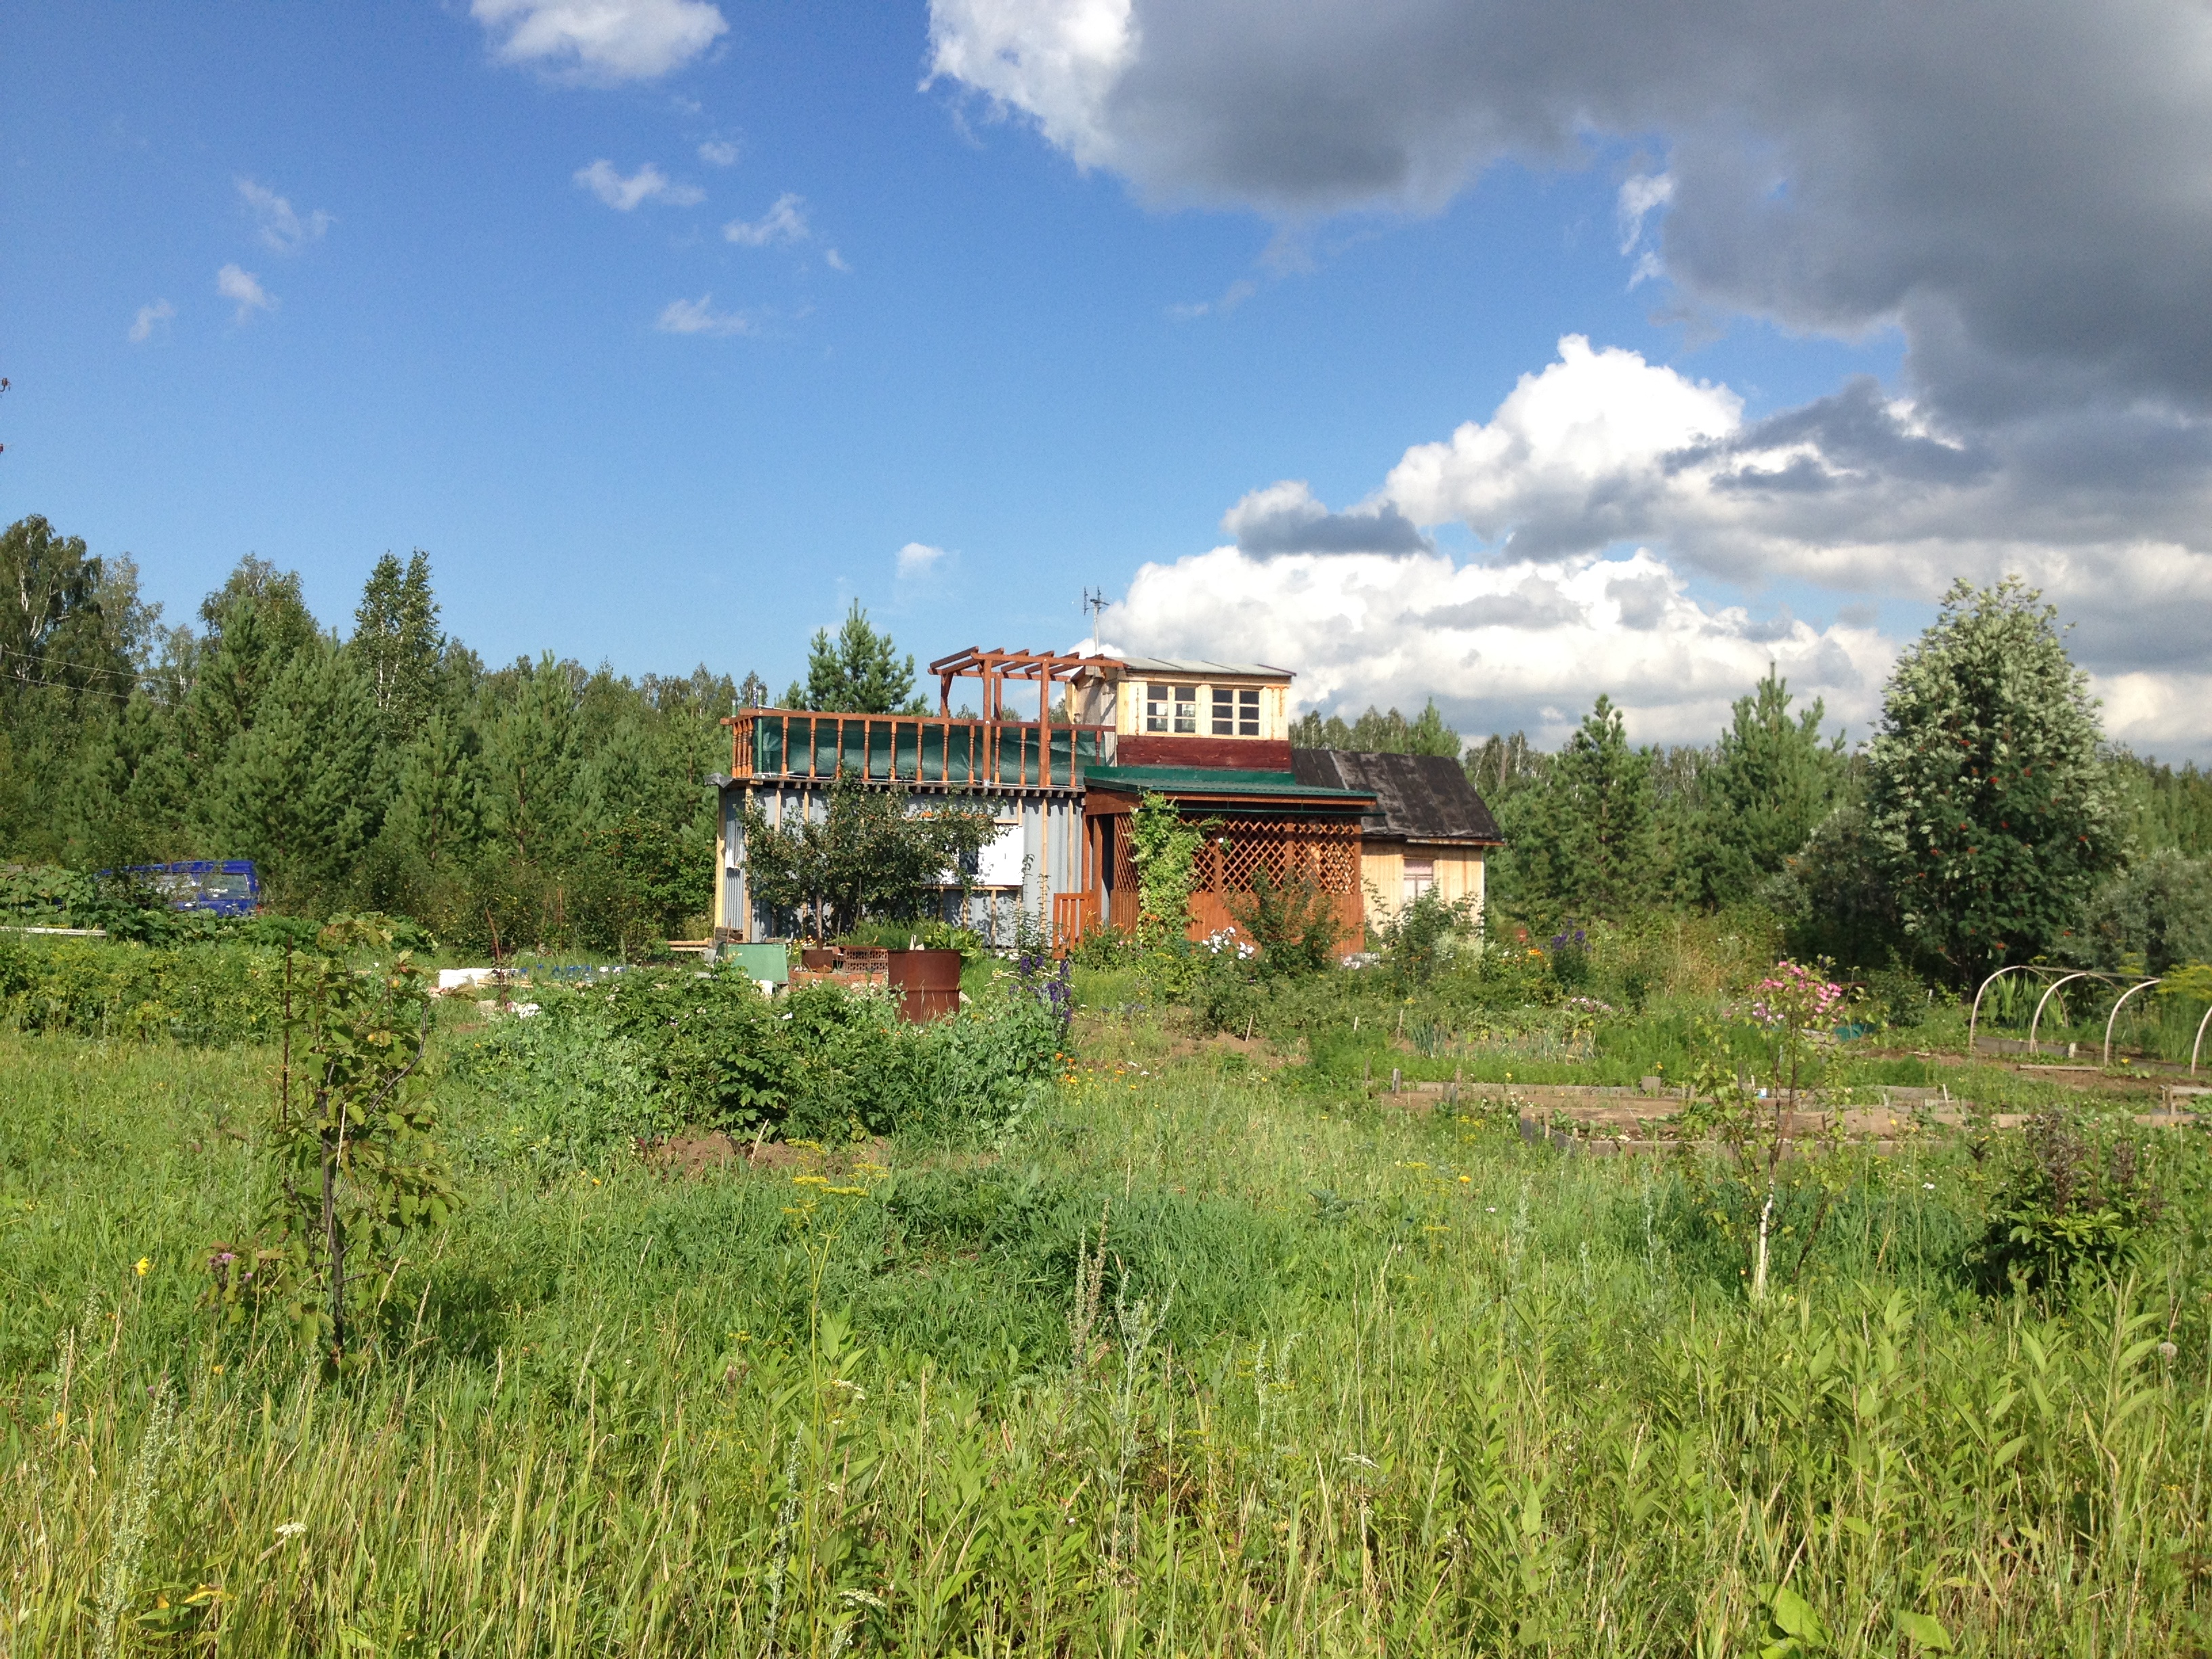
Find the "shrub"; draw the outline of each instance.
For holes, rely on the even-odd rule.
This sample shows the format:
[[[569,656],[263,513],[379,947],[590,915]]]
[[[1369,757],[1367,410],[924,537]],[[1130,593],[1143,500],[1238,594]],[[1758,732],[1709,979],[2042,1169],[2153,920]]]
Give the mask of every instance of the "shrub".
[[[1586,931],[1571,921],[1565,921],[1548,942],[1547,950],[1553,977],[1563,991],[1571,994],[1580,992],[1589,983],[1594,970]]]
[[[1190,978],[1184,994],[1191,1014],[1201,1031],[1246,1032],[1256,1023],[1263,1001],[1257,962],[1239,955],[1234,946],[1208,951],[1203,942],[1195,956],[1199,969]]]
[[[1264,867],[1255,872],[1250,893],[1231,896],[1227,902],[1234,919],[1261,951],[1261,969],[1267,974],[1295,974],[1317,972],[1330,966],[1343,929],[1334,897],[1309,875],[1298,872],[1277,882]]]
[[[2110,1272],[2124,1264],[2154,1228],[2163,1211],[2162,1196],[2152,1176],[2145,1146],[2134,1136],[2105,1133],[2054,1111],[2035,1116],[1999,1169],[1983,1236],[1966,1257],[1967,1274],[1986,1293],[2065,1286],[2087,1273]]]
[[[1473,900],[1447,901],[1432,888],[1401,908],[1383,932],[1386,955],[1393,973],[1401,980],[1412,984],[1425,983],[1452,960],[1462,940],[1470,933],[1473,926]]]
[[[2172,849],[2160,849],[2100,887],[2087,907],[2086,923],[2087,956],[2097,966],[2111,968],[2137,963],[2149,975],[2162,975],[2175,964],[2193,960],[2212,960],[2212,861],[2189,858]]]
[[[507,1105],[502,1121],[462,1139],[462,1153],[480,1164],[519,1161],[546,1175],[603,1167],[634,1153],[637,1142],[665,1136],[681,1127],[681,1115],[655,1078],[637,1041],[625,1034],[594,1029],[586,1022],[540,1018],[503,1019],[487,1037],[465,1053],[457,1069],[460,1076]]]
[[[747,876],[759,898],[776,913],[805,917],[815,938],[826,938],[872,917],[914,920],[937,893],[946,872],[975,858],[997,832],[991,813],[974,806],[942,806],[926,812],[913,811],[909,792],[902,787],[868,784],[845,774],[832,787],[826,817],[775,826],[756,807],[745,820],[744,859]]]
[[[197,945],[161,950],[115,941],[31,937],[0,933],[0,1015],[22,1030],[125,1040],[167,1040],[204,1047],[274,1040],[281,1021],[283,963],[279,951],[241,945]]]
[[[603,985],[544,994],[540,1016],[492,1032],[464,1062],[466,1073],[504,1103],[510,1118],[479,1146],[520,1143],[538,1161],[577,1168],[629,1138],[665,1133],[686,1123],[744,1135],[766,1124],[785,1137],[833,1140],[919,1126],[939,1131],[1001,1126],[1049,1073],[1066,1026],[1051,994],[1010,979],[955,1018],[914,1026],[902,1021],[888,995],[828,984],[801,986],[771,1001],[740,975],[634,970]]]

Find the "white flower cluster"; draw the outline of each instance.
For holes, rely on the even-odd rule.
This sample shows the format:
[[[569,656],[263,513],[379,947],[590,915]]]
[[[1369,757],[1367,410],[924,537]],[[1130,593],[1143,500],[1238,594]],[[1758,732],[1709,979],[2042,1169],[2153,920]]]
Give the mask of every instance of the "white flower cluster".
[[[1224,928],[1208,935],[1199,943],[1216,957],[1232,948],[1238,960],[1250,960],[1258,954],[1257,946],[1240,938],[1235,928]]]

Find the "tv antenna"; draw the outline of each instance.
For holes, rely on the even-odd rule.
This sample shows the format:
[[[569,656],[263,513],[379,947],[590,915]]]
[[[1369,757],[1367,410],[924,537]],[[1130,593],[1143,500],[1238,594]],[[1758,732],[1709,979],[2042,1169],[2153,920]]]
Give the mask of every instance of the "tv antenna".
[[[1103,647],[1103,641],[1100,635],[1100,618],[1109,602],[1103,590],[1086,587],[1083,591],[1082,606],[1091,617],[1091,636],[1094,650]]]

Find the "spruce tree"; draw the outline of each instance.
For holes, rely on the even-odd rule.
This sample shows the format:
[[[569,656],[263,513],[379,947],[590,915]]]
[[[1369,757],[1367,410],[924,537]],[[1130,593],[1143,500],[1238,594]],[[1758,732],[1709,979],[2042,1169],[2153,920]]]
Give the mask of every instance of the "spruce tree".
[[[319,641],[319,629],[305,605],[298,573],[277,571],[273,564],[250,555],[241,560],[222,588],[206,597],[198,612],[206,629],[195,657],[193,682],[187,705],[188,747],[206,764],[219,757],[234,735],[251,726],[264,694],[296,655]]]
[[[1945,597],[1938,619],[1899,659],[1886,691],[1882,719],[1867,758],[1869,839],[1880,872],[1895,894],[1905,931],[1968,986],[1996,967],[2057,951],[2100,877],[2119,862],[2124,847],[2112,771],[2100,755],[2100,727],[2085,672],[2073,665],[2060,638],[2054,610],[2014,577],[1988,590],[1958,581]]]

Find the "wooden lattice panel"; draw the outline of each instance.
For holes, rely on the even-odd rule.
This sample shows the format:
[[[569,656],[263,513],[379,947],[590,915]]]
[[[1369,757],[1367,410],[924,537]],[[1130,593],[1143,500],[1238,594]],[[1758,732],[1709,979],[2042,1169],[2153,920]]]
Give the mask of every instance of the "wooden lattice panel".
[[[1114,869],[1111,885],[1116,891],[1135,894],[1139,889],[1139,880],[1131,850],[1130,839],[1125,828],[1114,836],[1115,848]]]
[[[1313,879],[1322,890],[1340,896],[1358,891],[1359,871],[1358,824],[1280,820],[1232,823],[1209,832],[1196,864],[1197,891],[1249,892],[1255,872],[1263,868],[1276,884],[1303,876]],[[1113,887],[1134,893],[1139,884],[1127,833],[1115,836]]]
[[[1238,823],[1211,833],[1202,867],[1204,888],[1216,892],[1251,891],[1257,874],[1264,869],[1272,884],[1307,878],[1325,892],[1345,894],[1356,890],[1359,868],[1358,825],[1293,821]]]

